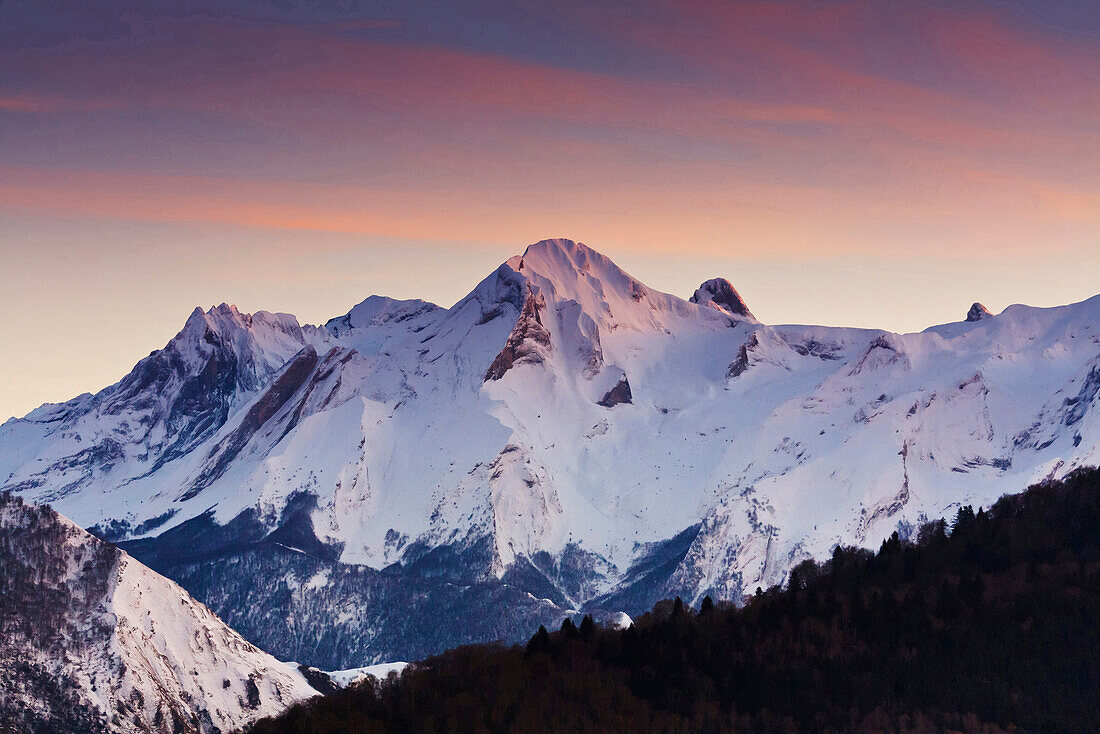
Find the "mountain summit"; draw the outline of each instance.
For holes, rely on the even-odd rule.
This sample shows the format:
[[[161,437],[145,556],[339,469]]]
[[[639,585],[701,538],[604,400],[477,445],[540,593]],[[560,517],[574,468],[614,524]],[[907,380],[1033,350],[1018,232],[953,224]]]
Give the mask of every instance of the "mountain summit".
[[[815,326],[774,326],[758,323],[727,280],[708,280],[689,301],[648,287],[594,250],[568,239],[541,240],[499,266],[453,307],[372,297],[318,329],[281,315],[238,313],[229,306],[193,314],[183,332],[102,393],[44,407],[0,427],[0,486],[56,507],[181,584],[251,640],[280,656],[334,670],[394,659],[415,659],[461,642],[518,638],[575,610],[634,614],[670,596],[733,599],[781,580],[799,560],[827,555],[837,543],[871,545],[963,504],[987,504],[1009,488],[1097,462],[1100,298],[1058,308],[1011,307],[974,325],[946,324],[915,334]]]
[[[970,307],[965,320],[968,322],[975,322],[993,316],[983,304],[976,302]]]
[[[750,319],[754,318],[743,299],[729,281],[721,278],[715,278],[704,282],[695,292],[689,300],[693,303],[708,305],[725,311],[733,315]]]

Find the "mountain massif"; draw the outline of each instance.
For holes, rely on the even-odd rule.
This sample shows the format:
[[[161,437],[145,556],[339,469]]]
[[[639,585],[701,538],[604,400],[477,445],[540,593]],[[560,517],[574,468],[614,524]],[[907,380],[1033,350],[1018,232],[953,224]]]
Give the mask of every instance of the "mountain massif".
[[[177,336],[110,388],[33,411],[0,427],[0,488],[55,508],[177,582],[253,642],[277,656],[331,669],[423,657],[465,642],[526,639],[532,629],[574,613],[639,615],[661,598],[740,600],[782,580],[803,560],[826,557],[837,544],[874,547],[895,532],[905,539],[924,521],[954,514],[960,505],[988,505],[1007,490],[1097,463],[1100,428],[1100,297],[1056,309],[1013,306],[994,316],[976,303],[963,320],[916,333],[760,323],[727,280],[708,280],[687,300],[648,288],[591,248],[567,240],[546,240],[505,262],[451,308],[374,296],[320,327],[303,326],[286,314],[243,314],[227,305],[193,313]]]

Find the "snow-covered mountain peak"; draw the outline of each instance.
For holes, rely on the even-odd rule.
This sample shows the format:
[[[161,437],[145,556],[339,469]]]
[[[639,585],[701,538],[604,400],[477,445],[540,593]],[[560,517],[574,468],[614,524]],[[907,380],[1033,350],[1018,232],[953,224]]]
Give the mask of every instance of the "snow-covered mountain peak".
[[[728,326],[728,316],[715,313],[713,309],[700,309],[679,297],[658,291],[647,286],[622,269],[606,256],[581,243],[566,239],[548,239],[530,245],[522,255],[510,259],[504,264],[527,280],[537,294],[543,296],[549,309],[556,310],[573,303],[606,334],[622,328],[631,331],[668,333],[672,326],[685,320]]]
[[[196,335],[201,336],[208,331],[224,335],[240,330],[248,330],[252,323],[252,315],[240,312],[235,305],[223,303],[205,310],[198,306],[193,310],[181,331],[181,335],[192,336]],[[296,319],[288,314],[281,314],[297,324]]]
[[[185,358],[197,354],[208,355],[212,348],[220,344],[234,351],[239,360],[253,362],[265,375],[279,368],[287,359],[305,344],[323,342],[326,335],[313,327],[303,328],[292,314],[261,311],[252,314],[242,313],[234,305],[223,303],[204,312],[199,306],[191,313],[183,328],[169,343],[166,348],[173,350]]]
[[[7,486],[27,491],[50,484],[54,487],[37,498],[50,503],[85,486],[101,483],[118,486],[182,456],[214,434],[299,351],[308,346],[328,347],[329,334],[313,327],[302,328],[293,315],[264,312],[245,314],[226,303],[205,311],[196,307],[180,331],[165,346],[140,361],[122,380],[90,397],[84,396],[42,412],[38,411],[3,426],[3,439],[44,449],[34,460],[18,469],[10,462],[18,457],[0,454],[0,474],[8,475]]]
[[[130,376],[102,393],[51,406],[0,427],[0,486],[59,507],[86,526],[98,525],[121,542],[146,543],[222,613],[232,613],[233,595],[263,577],[278,611],[257,622],[245,608],[233,622],[286,657],[343,667],[410,652],[403,644],[424,639],[405,624],[407,589],[428,589],[444,605],[469,584],[503,584],[537,607],[639,611],[661,596],[740,598],[746,590],[778,581],[801,557],[825,555],[837,543],[875,544],[895,530],[950,513],[957,502],[987,503],[1007,482],[1014,486],[1096,461],[1100,442],[1100,298],[1057,308],[1011,307],[973,323],[957,321],[907,335],[867,329],[757,323],[727,280],[709,280],[690,301],[648,287],[584,244],[560,239],[539,242],[499,266],[450,309],[374,296],[317,330],[263,311],[248,317],[227,306],[196,312],[173,344],[139,363]],[[282,590],[269,560],[241,566],[228,581],[210,573],[181,537],[206,537],[220,554],[263,537],[302,563],[375,569],[369,616],[330,618],[333,609],[360,609],[350,586],[326,585],[314,566]],[[306,642],[291,628],[300,612],[318,629]],[[327,642],[334,624],[359,652]]]
[[[608,258],[583,244],[565,239],[551,239],[541,241],[527,247],[523,255],[509,259],[506,264],[557,298],[580,300],[592,296],[603,300],[602,306],[606,306],[608,296],[625,295],[638,302],[647,295],[648,289],[616,265]]]
[[[314,327],[302,327],[292,314],[259,311],[253,314],[242,313],[234,306],[224,303],[205,311],[196,307],[181,330],[162,350],[156,351],[140,362],[125,379],[100,394],[108,403],[138,401],[184,399],[187,405],[207,404],[212,401],[226,408],[233,406],[237,393],[255,391],[306,344],[321,347],[328,339],[327,333]],[[177,384],[183,395],[175,395]]]
[[[522,255],[508,259],[507,264],[517,271],[527,271],[564,282],[568,281],[577,274],[586,274],[592,277],[627,283],[633,279],[604,255],[582,243],[563,238],[553,238],[539,241],[528,246]]]
[[[754,318],[743,299],[729,281],[723,278],[715,278],[706,281],[696,290],[689,300],[693,303],[710,306],[726,312],[732,315],[750,319]]]
[[[325,324],[325,328],[335,335],[347,330],[380,325],[392,322],[401,322],[425,313],[437,312],[443,309],[435,304],[419,299],[402,300],[378,295],[371,295],[353,308],[344,316],[332,319]]]
[[[376,295],[372,295],[352,308],[346,315],[329,320],[323,328],[326,333],[354,347],[363,354],[375,354],[383,351],[412,333],[417,333],[441,318],[447,312],[435,304],[418,299],[402,300]]]

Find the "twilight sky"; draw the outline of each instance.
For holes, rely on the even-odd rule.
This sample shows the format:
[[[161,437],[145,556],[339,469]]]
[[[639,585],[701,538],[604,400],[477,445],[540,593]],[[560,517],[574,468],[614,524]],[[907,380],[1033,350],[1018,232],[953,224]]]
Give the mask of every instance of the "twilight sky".
[[[106,386],[178,331],[192,307],[230,301],[244,310],[288,311],[313,324],[341,314],[371,293],[453,304],[500,262],[537,239],[560,236],[583,240],[653,287],[686,296],[706,277],[729,277],[761,320],[877,327],[906,332],[961,318],[975,299],[997,312],[1013,302],[1055,306],[1100,293],[1100,4],[1094,0],[762,2],[325,1],[0,1],[0,419]]]

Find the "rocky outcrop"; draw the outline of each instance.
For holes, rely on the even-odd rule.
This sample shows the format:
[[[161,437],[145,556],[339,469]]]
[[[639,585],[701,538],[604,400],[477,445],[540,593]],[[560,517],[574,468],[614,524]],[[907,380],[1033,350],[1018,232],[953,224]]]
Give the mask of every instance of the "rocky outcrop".
[[[736,356],[729,366],[727,372],[727,378],[735,378],[741,376],[748,368],[750,364],[749,350],[759,346],[759,341],[757,333],[753,333],[747,342],[740,345]]]
[[[743,299],[727,279],[715,278],[704,282],[690,298],[690,302],[711,307],[728,313],[734,316],[745,318],[754,318]]]
[[[632,401],[631,389],[627,378],[624,374],[613,388],[609,390],[597,404],[609,408],[621,404],[630,404]]]
[[[187,492],[180,497],[181,501],[189,499],[223,474],[231,461],[235,458],[261,427],[280,410],[299,388],[303,385],[318,362],[318,355],[312,347],[307,346],[298,353],[264,393],[248,410],[240,424],[232,433],[217,444],[208,459],[205,467]]]
[[[968,312],[965,321],[968,322],[976,322],[992,316],[992,315],[984,305],[978,302],[973,303]]]
[[[907,362],[907,358],[903,351],[896,343],[896,337],[882,334],[871,341],[863,355],[848,373],[849,377],[858,375],[866,371],[878,370],[902,362]]]
[[[485,375],[485,381],[498,380],[515,365],[525,363],[537,364],[542,362],[545,354],[550,348],[550,334],[543,324],[539,312],[546,307],[545,301],[541,295],[536,295],[533,289],[528,284],[527,295],[519,317],[504,347],[494,359]]]
[[[1065,413],[1063,420],[1064,425],[1071,426],[1082,420],[1086,413],[1096,402],[1100,394],[1100,361],[1093,365],[1084,379],[1080,391],[1076,396],[1064,398]]]

